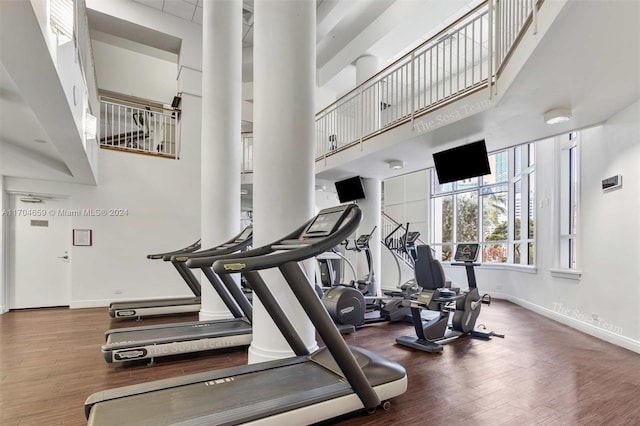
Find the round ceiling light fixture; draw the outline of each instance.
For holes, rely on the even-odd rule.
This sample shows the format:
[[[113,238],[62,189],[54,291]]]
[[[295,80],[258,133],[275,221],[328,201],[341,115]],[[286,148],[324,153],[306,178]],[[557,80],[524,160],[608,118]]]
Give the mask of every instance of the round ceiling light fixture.
[[[399,160],[391,160],[387,161],[388,164],[390,169],[394,170],[398,170],[404,168],[404,162]]]
[[[556,124],[563,123],[569,121],[572,117],[572,113],[570,109],[558,108],[559,109],[554,109],[547,111],[544,115],[544,119],[547,124]]]

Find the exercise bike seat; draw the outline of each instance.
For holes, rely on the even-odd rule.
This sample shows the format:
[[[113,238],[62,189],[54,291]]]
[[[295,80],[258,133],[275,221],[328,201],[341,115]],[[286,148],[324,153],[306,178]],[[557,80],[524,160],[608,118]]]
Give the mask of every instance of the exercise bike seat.
[[[440,288],[439,291],[439,298],[444,299],[446,299],[453,298],[459,294],[459,288],[457,292],[451,289],[447,288]]]

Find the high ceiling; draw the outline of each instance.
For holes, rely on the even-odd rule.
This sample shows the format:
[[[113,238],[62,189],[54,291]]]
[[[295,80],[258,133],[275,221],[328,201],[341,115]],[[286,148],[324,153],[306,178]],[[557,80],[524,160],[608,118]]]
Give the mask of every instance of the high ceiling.
[[[203,4],[203,0],[133,0],[136,2],[159,10],[187,21],[202,25]],[[253,44],[253,0],[245,0],[243,3],[243,47],[251,47]]]
[[[461,14],[470,9],[481,0],[317,0],[317,65],[320,85],[340,95],[349,90],[355,85],[355,60],[363,54],[376,55],[381,69],[402,52],[428,38]],[[114,18],[90,10],[90,23],[93,30],[112,34],[139,43],[162,49],[165,44],[165,49],[177,54],[176,44],[167,43],[161,34],[157,34],[154,39],[149,39],[149,31],[124,22],[114,22]],[[191,23],[202,25],[203,0],[132,0],[138,3]],[[253,0],[243,0],[243,81],[248,82],[252,81],[252,60],[254,9]]]
[[[367,156],[343,163],[321,173],[323,179],[337,179],[355,173],[383,178],[391,176],[386,160],[392,158],[406,161],[407,167],[399,174],[430,166],[428,158],[436,139],[441,146],[479,137],[486,137],[491,148],[520,141],[535,140],[552,134],[601,122],[640,96],[639,33],[637,22],[638,2],[616,2],[617,7],[610,7],[600,2],[569,1],[556,23],[542,41],[496,107],[456,123],[387,147]],[[403,51],[440,30],[449,21],[474,5],[478,1],[458,0],[318,0],[317,5],[317,61],[319,85],[338,96],[355,85],[354,61],[363,54],[377,55],[381,69]],[[29,168],[32,177],[45,179],[54,176],[70,177],[70,172],[55,144],[35,142],[40,139],[49,142],[36,113],[3,65],[0,69],[0,110],[2,175],[19,175]],[[170,35],[90,10],[90,25],[96,32],[109,33],[175,56],[180,52],[181,40]],[[201,23],[202,0],[120,0],[143,8],[150,7],[169,15],[176,21],[197,28]],[[564,127],[546,127],[540,117],[545,109],[568,103],[574,108],[574,120]],[[251,70],[253,33],[253,2],[244,0],[244,59]],[[50,106],[42,117],[51,117],[57,108]],[[621,25],[633,18],[636,25]],[[21,173],[12,169],[24,164]],[[590,27],[588,34],[577,29]],[[34,73],[32,81],[43,80]],[[250,82],[252,75],[247,74],[244,79]],[[11,2],[3,2],[3,10]],[[34,66],[34,72],[43,68]]]

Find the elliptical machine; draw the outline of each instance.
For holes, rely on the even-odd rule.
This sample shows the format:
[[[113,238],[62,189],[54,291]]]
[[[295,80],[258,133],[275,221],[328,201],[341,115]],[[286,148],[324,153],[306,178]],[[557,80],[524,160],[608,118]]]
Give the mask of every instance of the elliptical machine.
[[[349,248],[349,240],[345,240],[345,250],[354,251],[357,253],[364,252],[366,258],[368,269],[368,273],[361,278],[357,278],[348,285],[360,291],[365,296],[373,296],[375,291],[376,278],[373,266],[373,262],[369,243],[377,227],[375,226],[369,234],[361,234],[354,242],[354,246]]]
[[[443,352],[443,344],[465,335],[488,340],[493,336],[504,337],[504,335],[489,331],[476,329],[475,325],[483,303],[489,305],[492,300],[488,294],[480,296],[477,286],[474,267],[480,265],[476,262],[478,254],[479,244],[460,244],[457,248],[452,265],[465,267],[469,286],[469,291],[461,292],[442,286],[446,283],[444,271],[439,261],[432,257],[430,248],[425,252],[426,257],[424,267],[427,277],[432,276],[432,285],[422,291],[416,300],[411,302],[411,312],[416,336],[401,336],[396,339],[397,344],[432,353]],[[421,311],[425,309],[440,312],[437,317],[426,321],[421,318]],[[453,313],[450,324],[451,313]]]
[[[370,233],[361,235],[355,242],[353,247],[349,247],[348,240],[345,246],[345,250],[352,250],[358,252],[365,252],[369,273],[362,278],[357,279],[346,285],[335,286],[325,291],[322,300],[335,323],[339,325],[350,325],[357,327],[367,324],[390,321],[394,322],[406,320],[410,314],[410,308],[408,304],[403,303],[404,297],[376,297],[375,292],[375,285],[376,281],[369,243],[376,228],[375,226]],[[374,312],[379,312],[378,316],[370,314]]]

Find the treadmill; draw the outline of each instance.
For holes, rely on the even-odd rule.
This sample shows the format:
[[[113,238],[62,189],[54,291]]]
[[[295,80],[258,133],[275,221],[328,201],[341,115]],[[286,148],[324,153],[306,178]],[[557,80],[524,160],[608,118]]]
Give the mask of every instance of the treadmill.
[[[112,302],[109,307],[109,314],[111,318],[116,318],[120,319],[129,318],[135,318],[139,320],[143,316],[166,315],[193,312],[198,312],[200,309],[200,294],[201,296],[200,284],[194,275],[189,270],[187,274],[182,270],[178,269],[179,273],[194,294],[194,297],[169,298],[126,301]],[[194,252],[201,249],[201,241],[199,240],[194,243],[182,249],[170,252],[146,255],[148,259],[163,260],[168,261],[173,255]]]
[[[228,275],[221,278],[214,274],[210,266],[201,268],[212,285],[233,316],[231,319],[185,322],[147,326],[112,329],[105,332],[106,344],[102,346],[103,357],[107,363],[117,363],[150,358],[150,365],[159,357],[204,351],[215,349],[249,345],[252,337],[251,321],[252,317],[252,306],[233,279]],[[247,227],[231,241],[206,251],[195,253],[183,253],[171,256],[171,261],[179,268],[192,273],[185,264],[188,259],[206,256],[230,254],[247,248],[252,242],[252,227]]]
[[[188,260],[189,265],[212,263],[215,272],[221,275],[242,272],[296,355],[289,358],[207,372],[108,390],[90,395],[85,403],[85,412],[89,425],[104,425],[177,424],[183,425],[282,424],[310,424],[364,408],[372,414],[379,405],[388,410],[388,399],[403,394],[407,387],[406,371],[402,366],[364,349],[347,346],[303,271],[298,262],[315,256],[331,248],[354,232],[362,217],[360,209],[354,204],[324,210],[290,235],[273,243],[236,255]],[[259,274],[259,270],[278,267],[287,283],[327,346],[310,353]]]

